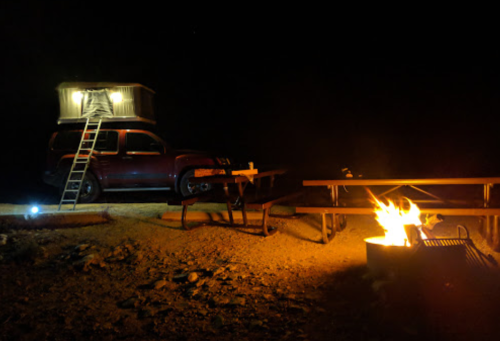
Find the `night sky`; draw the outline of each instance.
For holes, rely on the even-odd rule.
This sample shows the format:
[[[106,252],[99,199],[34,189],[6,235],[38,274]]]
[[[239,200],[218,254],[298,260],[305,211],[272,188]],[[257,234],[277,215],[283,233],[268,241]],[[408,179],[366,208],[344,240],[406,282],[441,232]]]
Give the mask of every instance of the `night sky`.
[[[368,178],[499,176],[498,137],[500,55],[496,30],[469,20],[410,20],[401,14],[397,23],[373,15],[370,20],[341,11],[325,13],[319,8],[310,14],[240,17],[246,12],[234,9],[233,15],[195,17],[190,11],[179,12],[146,4],[108,8],[101,4],[69,3],[3,3],[0,9],[3,51],[0,56],[2,71],[2,178],[0,183],[4,199],[17,192],[43,192],[42,175],[48,139],[57,126],[58,99],[55,87],[63,81],[100,81],[141,83],[156,91],[155,101],[158,126],[174,147],[207,150],[242,161],[254,161],[256,165],[287,165],[305,178],[334,178],[344,164]]]

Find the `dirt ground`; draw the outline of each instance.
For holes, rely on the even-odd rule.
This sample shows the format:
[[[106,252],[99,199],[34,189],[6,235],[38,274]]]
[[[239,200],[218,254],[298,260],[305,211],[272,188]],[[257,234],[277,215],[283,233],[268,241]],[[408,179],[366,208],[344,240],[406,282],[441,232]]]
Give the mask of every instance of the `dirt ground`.
[[[80,204],[77,212],[103,217],[104,221],[86,220],[83,214],[79,224],[67,224],[41,217],[24,216],[29,206],[0,204],[1,215],[17,215],[20,221],[0,219],[0,340],[305,340],[411,340],[426,337],[445,340],[491,339],[499,336],[496,316],[500,301],[500,277],[497,269],[471,273],[463,278],[433,283],[411,283],[392,278],[375,279],[367,271],[365,238],[383,234],[382,230],[371,216],[349,216],[347,227],[328,245],[321,244],[319,215],[293,216],[293,207],[274,206],[272,214],[285,216],[271,218],[270,225],[278,228],[280,233],[266,238],[258,235],[258,230],[208,226],[191,231],[182,230],[179,222],[159,219],[164,212],[180,209],[166,204]],[[500,255],[492,251],[480,237],[477,218],[448,217],[434,229],[439,236],[455,237],[457,224],[467,225],[478,250],[500,262]],[[193,211],[222,211],[224,206],[215,204],[195,204]],[[26,219],[45,219],[42,224],[25,225]],[[42,212],[54,211],[56,206],[42,206]]]

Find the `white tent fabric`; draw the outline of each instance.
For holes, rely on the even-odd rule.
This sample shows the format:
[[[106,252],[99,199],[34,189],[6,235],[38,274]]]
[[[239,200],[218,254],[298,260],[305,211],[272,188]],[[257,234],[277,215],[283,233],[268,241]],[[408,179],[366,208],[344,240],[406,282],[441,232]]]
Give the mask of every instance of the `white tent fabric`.
[[[110,95],[109,89],[104,89],[96,90],[90,89],[85,91],[85,95],[83,97],[83,107],[81,117],[89,118],[92,117],[113,117],[113,104]]]
[[[154,123],[154,116],[152,102],[153,91],[139,84],[103,83],[62,83],[57,89],[59,93],[60,110],[59,123],[70,123],[84,118],[93,117],[99,117],[111,120],[145,120]]]

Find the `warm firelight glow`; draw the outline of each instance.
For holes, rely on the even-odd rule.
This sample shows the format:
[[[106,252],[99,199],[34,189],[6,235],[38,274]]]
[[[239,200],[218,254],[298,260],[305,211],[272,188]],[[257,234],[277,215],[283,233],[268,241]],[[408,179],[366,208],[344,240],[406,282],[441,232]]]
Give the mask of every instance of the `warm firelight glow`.
[[[405,225],[414,225],[418,227],[422,225],[420,218],[421,213],[418,207],[409,199],[405,199],[409,202],[410,206],[408,210],[406,210],[402,207],[398,207],[390,200],[388,200],[388,206],[378,199],[374,199],[377,207],[375,208],[376,218],[379,223],[384,229],[385,235],[384,245],[406,246],[410,247],[409,239],[405,229]]]

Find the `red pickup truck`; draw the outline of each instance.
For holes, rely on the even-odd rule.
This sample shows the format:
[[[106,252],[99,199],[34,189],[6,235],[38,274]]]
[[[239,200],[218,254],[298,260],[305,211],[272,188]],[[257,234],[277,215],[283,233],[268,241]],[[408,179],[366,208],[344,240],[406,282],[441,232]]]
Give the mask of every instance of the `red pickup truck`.
[[[206,153],[189,150],[177,150],[172,148],[152,131],[140,129],[125,129],[101,128],[82,187],[79,201],[85,203],[93,202],[104,192],[151,191],[174,190],[183,196],[187,196],[210,189],[208,184],[191,184],[188,179],[194,176],[194,169],[219,167],[229,165],[228,159],[212,157]],[[69,130],[65,129],[54,133],[50,139],[47,160],[47,167],[43,177],[45,183],[57,187],[62,191],[81,138],[82,130]]]

